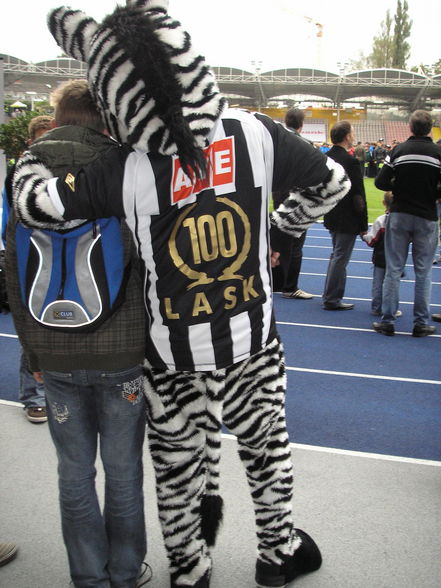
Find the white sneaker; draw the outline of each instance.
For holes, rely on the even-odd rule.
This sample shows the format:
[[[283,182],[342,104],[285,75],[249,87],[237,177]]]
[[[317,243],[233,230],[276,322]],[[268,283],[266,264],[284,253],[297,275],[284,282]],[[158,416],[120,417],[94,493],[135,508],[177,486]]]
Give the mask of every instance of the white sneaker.
[[[304,291],[300,289],[297,290],[293,292],[284,292],[282,293],[282,297],[292,299],[312,299],[313,295]]]

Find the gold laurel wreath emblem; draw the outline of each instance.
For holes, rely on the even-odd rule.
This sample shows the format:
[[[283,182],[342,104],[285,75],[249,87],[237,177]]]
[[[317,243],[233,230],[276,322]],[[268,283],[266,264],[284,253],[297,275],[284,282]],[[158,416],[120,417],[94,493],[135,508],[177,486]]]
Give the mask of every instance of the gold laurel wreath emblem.
[[[169,252],[174,264],[177,269],[193,282],[187,286],[187,291],[199,285],[212,283],[216,280],[221,281],[235,279],[243,281],[244,277],[237,273],[247,258],[249,252],[251,247],[251,226],[248,217],[240,206],[228,198],[218,197],[216,201],[222,203],[231,208],[235,211],[241,220],[244,228],[244,241],[242,249],[237,256],[233,263],[224,269],[221,275],[215,278],[208,276],[206,272],[200,272],[190,267],[183,259],[179,253],[176,242],[176,237],[178,232],[184,221],[196,205],[196,202],[184,210],[178,218],[173,228],[169,241]]]

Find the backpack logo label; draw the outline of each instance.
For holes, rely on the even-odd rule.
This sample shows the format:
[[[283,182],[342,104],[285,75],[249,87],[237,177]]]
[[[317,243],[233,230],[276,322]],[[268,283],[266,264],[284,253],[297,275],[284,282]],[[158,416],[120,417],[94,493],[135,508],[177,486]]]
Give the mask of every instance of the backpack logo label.
[[[75,315],[74,311],[70,310],[64,310],[59,311],[53,311],[53,318],[56,320],[75,320]]]

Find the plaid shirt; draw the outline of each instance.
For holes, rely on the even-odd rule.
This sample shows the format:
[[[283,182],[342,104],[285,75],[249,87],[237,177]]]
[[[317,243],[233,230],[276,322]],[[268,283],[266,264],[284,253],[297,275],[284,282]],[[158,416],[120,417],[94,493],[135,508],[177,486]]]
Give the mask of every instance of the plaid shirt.
[[[65,333],[43,327],[34,320],[22,302],[18,279],[15,234],[16,219],[12,210],[7,231],[6,264],[6,276],[9,302],[18,336],[28,359],[30,371],[50,370],[55,371],[68,371],[80,369],[115,370],[127,368],[142,362],[144,357],[145,337],[145,315],[142,288],[142,282],[139,271],[139,265],[131,233],[125,222],[122,221],[125,258],[126,263],[131,260],[131,274],[128,281],[125,300],[114,314],[94,332],[86,333]],[[102,135],[90,132],[89,141],[95,141],[98,154],[114,143]],[[72,131],[76,127],[63,127]]]

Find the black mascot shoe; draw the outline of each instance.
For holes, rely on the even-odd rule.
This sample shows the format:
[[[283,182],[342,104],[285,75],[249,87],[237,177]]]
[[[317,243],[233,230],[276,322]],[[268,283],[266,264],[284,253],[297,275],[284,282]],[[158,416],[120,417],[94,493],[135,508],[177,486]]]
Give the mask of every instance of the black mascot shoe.
[[[196,583],[191,585],[191,586],[187,584],[185,586],[180,584],[175,583],[172,578],[170,588],[209,588],[210,586],[210,581],[209,583],[210,576],[210,572],[207,571]]]
[[[255,578],[258,588],[282,588],[299,576],[308,573],[318,570],[322,563],[322,559],[320,551],[313,539],[306,533],[300,529],[296,529],[296,533],[301,539],[301,544],[291,557],[289,555],[281,565],[268,564],[258,559],[256,565],[256,574]]]

